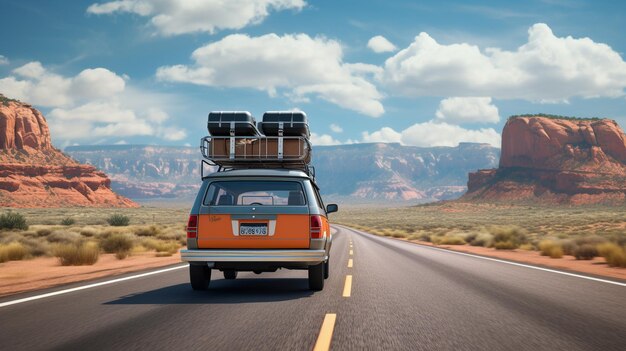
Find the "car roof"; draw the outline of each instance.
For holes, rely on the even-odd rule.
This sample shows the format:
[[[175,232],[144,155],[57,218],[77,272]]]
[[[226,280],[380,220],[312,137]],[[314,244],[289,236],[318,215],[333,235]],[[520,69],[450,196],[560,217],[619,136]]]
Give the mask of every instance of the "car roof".
[[[218,172],[213,173],[205,177],[205,178],[239,177],[296,177],[301,178],[312,179],[304,172],[299,170],[287,169],[251,169],[240,169],[226,170]]]

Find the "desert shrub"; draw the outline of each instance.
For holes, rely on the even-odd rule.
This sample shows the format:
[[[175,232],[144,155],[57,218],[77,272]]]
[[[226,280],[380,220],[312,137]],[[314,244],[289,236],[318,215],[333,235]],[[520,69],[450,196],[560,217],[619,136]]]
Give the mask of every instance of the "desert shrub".
[[[421,234],[418,239],[419,240],[427,242],[431,242],[430,235],[426,233],[423,234]]]
[[[138,227],[134,229],[134,234],[138,236],[148,236],[153,237],[158,235],[161,233],[161,229],[154,225],[152,225],[148,227]]]
[[[586,236],[578,238],[575,241],[577,245],[581,246],[585,244],[590,244],[594,246],[596,246],[599,244],[605,243],[608,241],[605,237],[595,236]]]
[[[122,234],[113,234],[101,240],[100,243],[101,248],[107,253],[115,253],[117,258],[120,259],[126,258],[130,253],[134,245],[134,240],[130,235]]]
[[[70,226],[75,224],[76,222],[73,218],[69,217],[65,217],[67,218],[63,218],[60,223],[64,226]]]
[[[508,227],[493,227],[489,230],[493,237],[493,246],[497,249],[514,249],[519,247],[520,245],[528,242],[527,234],[524,229],[516,226],[510,226]]]
[[[567,255],[574,256],[575,252],[578,247],[578,246],[575,241],[566,239],[564,240],[560,240],[559,243],[562,249],[564,254]]]
[[[626,253],[624,248],[614,243],[607,243],[598,244],[597,248],[598,254],[603,257],[604,257],[609,266],[614,267],[626,267]]]
[[[446,235],[441,238],[438,244],[443,245],[462,245],[466,244],[466,242],[461,236],[455,235]]]
[[[12,235],[5,240],[0,240],[0,242],[5,244],[13,242],[17,242],[23,246],[27,251],[27,257],[33,256],[34,257],[43,256],[49,254],[49,246],[47,241],[35,237],[37,236],[30,237],[26,237],[19,235]]]
[[[618,245],[623,247],[626,246],[626,234],[624,233],[620,233],[612,235],[611,240],[611,241],[615,242]]]
[[[0,263],[3,262],[10,261],[21,260],[28,256],[29,253],[26,247],[22,244],[18,242],[10,242],[12,243],[4,244],[0,245]]]
[[[573,257],[574,255],[577,260],[590,260],[597,256],[598,256],[598,251],[594,245],[590,244],[583,244],[581,245],[576,247],[576,248],[573,253]]]
[[[13,229],[26,230],[28,229],[28,225],[24,216],[19,213],[8,211],[0,216],[0,229]]]
[[[541,253],[541,255],[545,256],[549,256],[551,258],[561,258],[563,255],[563,250],[559,243],[552,240],[544,240],[539,243],[539,249]]]
[[[127,216],[120,214],[114,214],[107,218],[107,223],[112,226],[128,226],[130,222],[130,218]]]
[[[407,234],[403,232],[399,231],[394,231],[391,235],[392,237],[397,238],[406,238],[407,236]]]
[[[98,245],[92,242],[82,243],[60,244],[57,245],[54,250],[54,254],[59,260],[61,265],[66,266],[91,265],[95,264],[98,260],[100,252]]]
[[[493,244],[493,235],[486,233],[479,233],[473,240],[469,241],[470,245],[475,246],[491,247]]]
[[[74,232],[63,230],[57,230],[46,236],[46,240],[51,243],[74,243],[80,241],[82,238],[80,234]]]
[[[478,233],[470,233],[465,235],[464,240],[468,243],[473,242],[471,241],[475,240],[478,235]]]
[[[441,242],[442,236],[438,235],[430,235],[429,240],[432,243],[436,245],[437,245]]]

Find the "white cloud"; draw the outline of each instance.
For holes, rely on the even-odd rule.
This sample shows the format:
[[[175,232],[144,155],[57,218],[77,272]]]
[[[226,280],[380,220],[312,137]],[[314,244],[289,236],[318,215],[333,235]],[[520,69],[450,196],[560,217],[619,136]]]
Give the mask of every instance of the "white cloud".
[[[364,132],[362,134],[362,138],[363,142],[374,142],[395,143],[400,143],[402,140],[402,134],[397,132],[389,127],[384,127],[379,130],[372,133]]]
[[[20,67],[13,70],[13,72],[21,76],[28,78],[39,78],[45,74],[45,70],[40,62],[34,61],[35,62],[30,62]]]
[[[101,98],[110,96],[122,92],[125,88],[125,82],[123,78],[108,70],[103,68],[97,68],[93,69],[86,69],[79,73],[72,81],[72,93],[88,99]]]
[[[221,29],[240,29],[248,25],[260,23],[269,15],[270,11],[295,10],[301,10],[307,3],[303,0],[187,0],[183,1],[171,0],[122,0],[91,4],[88,8],[87,13],[99,15],[118,13],[132,13],[144,17],[150,17],[150,24],[161,34],[167,36],[198,32],[204,32],[213,33]]]
[[[341,133],[343,132],[343,128],[340,126],[336,124],[332,123],[330,126],[331,131],[335,132],[336,133]]]
[[[498,109],[492,102],[491,97],[454,97],[441,100],[438,110],[436,112],[436,116],[439,120],[456,124],[471,123],[496,123],[500,120]]]
[[[0,55],[0,65],[8,65],[9,63],[9,59],[6,57],[2,55]]]
[[[125,78],[105,68],[86,69],[72,77],[65,77],[48,70],[41,63],[34,61],[13,70],[14,75],[0,78],[0,93],[34,105],[53,108],[47,115],[54,140],[61,140],[63,145],[78,141],[93,142],[93,138],[143,136],[153,136],[169,140],[180,140],[186,137],[186,131],[168,124],[169,116],[166,111],[168,103],[161,95],[127,86]]]
[[[332,145],[338,145],[342,144],[341,142],[335,139],[331,136],[327,134],[324,134],[320,135],[316,133],[311,133],[311,135],[310,139],[313,146],[313,147],[317,146]]]
[[[507,51],[496,48],[487,48],[481,51],[479,47],[465,43],[446,45],[439,44],[426,33],[420,33],[411,45],[387,60],[380,79],[388,88],[397,93],[409,96],[489,96],[502,99],[522,99],[541,102],[560,102],[572,97],[623,97],[626,84],[626,62],[608,45],[595,42],[588,38],[556,37],[546,24],[535,24],[529,30],[528,42],[513,51]]]
[[[385,127],[371,134],[366,132],[363,133],[363,142],[399,142],[405,145],[425,147],[440,146],[456,146],[461,142],[468,142],[487,143],[495,147],[500,147],[501,136],[492,128],[487,128],[476,130],[471,130],[463,128],[459,126],[446,123],[440,123],[432,121],[421,123],[417,123],[400,132],[398,132],[389,127]]]
[[[160,67],[157,71],[158,80],[190,83],[207,86],[220,87],[251,88],[267,92],[272,97],[281,93],[298,103],[308,101],[309,96],[313,95],[337,105],[373,117],[377,117],[383,114],[382,96],[374,85],[367,80],[368,76],[380,73],[380,68],[373,65],[343,63],[343,50],[338,42],[321,37],[312,38],[305,34],[279,36],[275,34],[269,34],[253,38],[243,34],[233,34],[213,43],[201,47],[192,52],[193,65],[180,65]]]
[[[367,47],[376,53],[391,52],[396,51],[396,46],[383,36],[378,35],[371,38],[367,43]]]

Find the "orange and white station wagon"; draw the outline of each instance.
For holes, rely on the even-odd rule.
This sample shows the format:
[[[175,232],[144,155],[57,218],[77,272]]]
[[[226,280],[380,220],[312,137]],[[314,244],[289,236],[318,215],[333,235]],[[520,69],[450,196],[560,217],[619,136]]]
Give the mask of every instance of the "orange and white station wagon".
[[[329,256],[332,240],[327,214],[338,211],[336,203],[325,207],[316,184],[314,168],[310,165],[311,153],[310,135],[306,115],[302,112],[283,112],[266,112],[258,126],[249,112],[210,112],[208,119],[208,128],[210,135],[202,139],[201,146],[203,159],[202,171],[208,165],[217,167],[217,172],[202,176],[202,184],[190,214],[187,229],[187,250],[181,250],[182,260],[189,262],[190,281],[193,290],[206,290],[209,286],[212,269],[222,271],[226,279],[236,279],[238,271],[251,271],[255,273],[273,272],[281,268],[308,270],[309,287],[313,290],[322,290],[329,273]]]

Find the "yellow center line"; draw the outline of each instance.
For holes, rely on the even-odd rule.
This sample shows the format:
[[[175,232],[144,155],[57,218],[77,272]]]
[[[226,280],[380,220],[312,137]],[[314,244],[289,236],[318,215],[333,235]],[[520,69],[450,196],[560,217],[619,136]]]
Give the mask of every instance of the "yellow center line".
[[[325,351],[330,349],[330,345],[332,340],[333,333],[336,320],[336,314],[332,313],[327,313],[322,324],[320,332],[313,350],[316,351]]]
[[[347,267],[350,268],[354,267],[353,266],[353,259],[349,259]]]
[[[353,251],[352,248],[349,252],[349,255],[353,255]]]
[[[343,293],[343,297],[350,297],[351,295],[352,277],[352,275],[347,275],[346,278]]]

